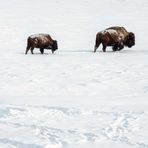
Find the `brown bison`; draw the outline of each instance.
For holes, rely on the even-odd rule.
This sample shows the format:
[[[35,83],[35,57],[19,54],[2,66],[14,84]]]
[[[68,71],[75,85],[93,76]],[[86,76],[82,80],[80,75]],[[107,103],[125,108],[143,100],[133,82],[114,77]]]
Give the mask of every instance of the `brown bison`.
[[[97,49],[102,42],[103,48],[103,52],[106,52],[106,47],[108,46],[112,46],[113,51],[119,51],[123,49],[125,45],[126,46],[130,48],[135,45],[135,37],[134,33],[130,32],[128,32],[124,27],[120,27],[116,26],[115,27],[111,27],[106,29],[102,31],[97,33],[96,37],[96,41],[94,51],[95,53]]]
[[[28,51],[31,50],[32,55],[33,53],[34,48],[39,48],[42,55],[44,53],[44,49],[51,49],[52,53],[54,53],[54,51],[58,49],[57,41],[52,39],[50,35],[46,34],[34,34],[36,35],[32,35],[28,37],[27,42],[27,46],[25,54],[27,54]]]

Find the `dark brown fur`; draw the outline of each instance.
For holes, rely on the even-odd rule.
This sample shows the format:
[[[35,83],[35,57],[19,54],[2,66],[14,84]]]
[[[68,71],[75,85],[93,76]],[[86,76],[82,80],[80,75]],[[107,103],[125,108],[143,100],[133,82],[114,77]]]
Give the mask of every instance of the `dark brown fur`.
[[[44,53],[44,49],[51,49],[53,54],[54,52],[54,51],[58,49],[57,41],[52,39],[50,35],[46,34],[35,34],[37,35],[32,35],[28,37],[27,41],[27,45],[25,54],[27,54],[28,51],[31,50],[32,55],[33,53],[34,48],[39,48],[42,55]]]
[[[97,33],[96,37],[96,41],[94,51],[95,53],[97,49],[102,42],[103,48],[104,49],[102,49],[105,53],[106,49],[107,46],[112,46],[113,51],[121,50],[126,46],[130,48],[135,45],[135,37],[134,33],[130,32],[128,32],[124,27],[120,27],[116,26],[115,27],[111,27],[106,29],[103,31]],[[117,33],[112,33],[108,32],[109,30],[113,30]]]

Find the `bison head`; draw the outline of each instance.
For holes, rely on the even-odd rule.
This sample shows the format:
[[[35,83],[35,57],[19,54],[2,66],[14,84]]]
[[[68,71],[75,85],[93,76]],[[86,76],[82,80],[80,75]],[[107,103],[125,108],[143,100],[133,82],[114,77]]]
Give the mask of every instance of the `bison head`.
[[[135,37],[134,33],[130,32],[129,31],[129,36],[128,34],[127,40],[125,44],[130,48],[135,45]]]
[[[56,40],[53,40],[52,48],[52,52],[53,54],[55,50],[56,51],[58,49],[58,45]]]

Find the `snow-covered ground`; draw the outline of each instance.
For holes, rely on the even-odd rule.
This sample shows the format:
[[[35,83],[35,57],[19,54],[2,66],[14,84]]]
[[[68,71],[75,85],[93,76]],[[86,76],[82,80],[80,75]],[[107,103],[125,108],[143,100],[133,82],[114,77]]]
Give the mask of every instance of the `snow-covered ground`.
[[[67,0],[6,0],[4,1],[0,0],[0,83],[0,148],[96,148],[100,147],[105,148],[148,148],[148,53],[147,43],[148,28],[148,0],[77,0],[73,1]],[[136,36],[136,45],[131,49],[125,48],[120,52],[112,52],[110,48],[107,48],[107,52],[103,53],[100,46],[96,53],[92,52],[94,47],[95,37],[96,33],[108,27],[117,25],[124,26],[128,30],[134,32]],[[49,33],[54,39],[58,40],[59,50],[52,55],[50,51],[46,50],[44,55],[41,55],[38,49],[34,50],[34,56],[29,53],[25,56],[26,40],[29,35],[38,33]]]

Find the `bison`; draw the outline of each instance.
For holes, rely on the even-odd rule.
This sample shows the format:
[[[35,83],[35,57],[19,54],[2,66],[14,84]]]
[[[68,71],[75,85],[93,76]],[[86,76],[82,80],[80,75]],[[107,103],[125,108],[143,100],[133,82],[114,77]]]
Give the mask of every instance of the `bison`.
[[[58,45],[56,40],[53,40],[49,34],[34,34],[36,35],[32,35],[28,37],[27,41],[27,45],[25,54],[27,54],[28,51],[31,50],[32,55],[33,53],[34,48],[39,48],[42,55],[44,53],[44,49],[51,49],[52,53],[58,49]]]
[[[108,46],[112,46],[113,51],[119,51],[123,49],[125,45],[126,46],[130,48],[135,45],[135,36],[133,32],[128,32],[124,27],[114,26],[116,27],[111,27],[106,29],[102,31],[97,33],[96,38],[95,46],[94,51],[95,53],[97,49],[102,42],[103,47],[102,49],[104,53],[105,51],[106,53],[106,47]]]

